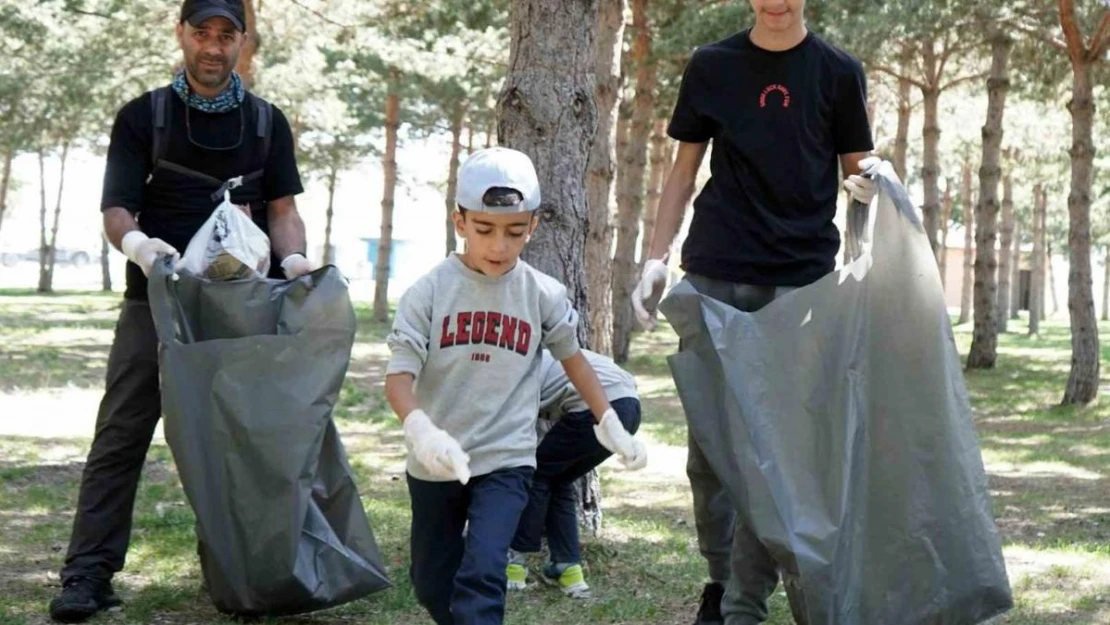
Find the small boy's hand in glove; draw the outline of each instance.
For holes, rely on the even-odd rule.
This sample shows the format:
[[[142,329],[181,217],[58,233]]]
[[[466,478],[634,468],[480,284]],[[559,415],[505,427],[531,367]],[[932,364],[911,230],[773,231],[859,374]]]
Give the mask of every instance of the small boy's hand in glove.
[[[614,409],[610,409],[606,411],[601,420],[594,428],[595,435],[598,440],[605,448],[619,456],[622,463],[630,470],[638,470],[647,465],[647,454],[645,446],[626,430],[620,421]]]
[[[456,440],[445,431],[435,426],[428,415],[420,409],[415,409],[404,419],[403,426],[406,441],[418,461],[434,476],[440,479],[456,479],[464,485],[470,480],[469,458]]]

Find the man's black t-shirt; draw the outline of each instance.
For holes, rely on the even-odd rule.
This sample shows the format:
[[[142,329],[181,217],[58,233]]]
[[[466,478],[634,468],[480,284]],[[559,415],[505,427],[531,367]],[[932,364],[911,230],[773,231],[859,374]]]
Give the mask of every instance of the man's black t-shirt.
[[[251,206],[252,220],[268,233],[266,202],[301,193],[303,189],[296,163],[292,135],[288,121],[277,107],[273,107],[271,145],[263,163],[262,138],[257,136],[254,106],[247,97],[240,107],[225,113],[214,114],[188,109],[188,133],[186,125],[186,104],[172,92],[166,99],[170,105],[166,121],[168,131],[162,159],[224,181],[263,168],[264,176],[231,191],[232,203]],[[136,215],[141,230],[150,237],[162,239],[183,254],[190,240],[220,203],[209,197],[218,188],[213,183],[163,168],[154,169],[152,161],[153,122],[150,92],[126,104],[118,113],[113,126],[107,160],[101,208],[121,207]],[[128,262],[126,298],[146,299],[147,281],[138,265]],[[234,147],[241,139],[242,143],[235,149],[213,149]]]
[[[682,250],[682,267],[687,271],[731,282],[781,286],[801,286],[813,282],[834,269],[840,234],[833,222],[839,188],[838,155],[870,151],[873,147],[867,114],[865,74],[859,61],[810,33],[800,44],[788,50],[772,52],[754,46],[747,30],[697,50],[688,64],[668,132],[673,139],[700,144],[712,139],[711,178],[695,200],[693,221]]]

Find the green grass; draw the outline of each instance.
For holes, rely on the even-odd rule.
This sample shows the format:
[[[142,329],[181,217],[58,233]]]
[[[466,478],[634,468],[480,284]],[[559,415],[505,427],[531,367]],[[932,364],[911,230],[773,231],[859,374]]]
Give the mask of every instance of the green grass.
[[[1013,332],[1001,338],[997,368],[966,373],[1017,606],[994,623],[1018,625],[1110,625],[1110,400],[1079,409],[1058,407],[1068,372],[1070,348],[1066,319],[1045,323],[1039,338]],[[0,436],[0,625],[45,625],[44,605],[57,591],[56,573],[64,558],[75,501],[119,301],[118,296],[70,294],[43,297],[26,292],[0,291],[0,428],[7,418],[53,420],[54,414],[8,415],[3,406],[29,393],[46,395],[86,393],[73,407],[88,413],[83,430],[57,437]],[[687,429],[665,359],[678,345],[665,324],[658,332],[637,335],[628,367],[636,374],[644,408],[643,432],[662,457],[671,458],[674,466],[653,465],[647,477],[606,469],[601,474],[606,503],[603,532],[585,541],[587,577],[596,594],[592,601],[569,601],[545,586],[509,597],[507,624],[690,623],[705,572],[695,539],[689,491],[682,464]],[[428,623],[407,580],[409,509],[403,474],[404,449],[400,428],[385,402],[381,385],[388,325],[374,321],[369,306],[359,305],[357,342],[346,383],[338,399],[335,416],[394,587],[371,598],[318,614],[263,621],[300,624],[358,623],[375,625]],[[149,453],[135,508],[132,542],[126,569],[115,580],[127,609],[99,618],[97,623],[177,625],[232,622],[217,613],[202,593],[191,512],[166,445],[157,440]],[[792,622],[781,590],[772,598],[772,625]],[[970,344],[970,326],[954,329],[961,354]]]

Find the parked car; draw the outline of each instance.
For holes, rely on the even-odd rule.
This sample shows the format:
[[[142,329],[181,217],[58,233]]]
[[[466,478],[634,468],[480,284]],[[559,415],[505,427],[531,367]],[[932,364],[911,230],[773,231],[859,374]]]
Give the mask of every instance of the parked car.
[[[55,253],[55,264],[68,264],[79,268],[86,265],[93,259],[93,254],[83,249],[57,247]],[[11,267],[20,262],[40,262],[40,249],[36,248],[20,252],[6,252],[0,253],[0,264],[6,267]]]

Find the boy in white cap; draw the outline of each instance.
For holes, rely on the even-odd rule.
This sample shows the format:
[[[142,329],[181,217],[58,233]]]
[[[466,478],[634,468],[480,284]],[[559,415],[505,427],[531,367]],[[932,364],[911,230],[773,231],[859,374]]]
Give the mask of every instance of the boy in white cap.
[[[386,371],[386,398],[403,423],[408,454],[407,473],[412,508],[410,576],[417,598],[438,625],[500,624],[503,620],[509,545],[528,499],[528,489],[536,464],[535,421],[539,405],[541,347],[549,348],[598,420],[594,430],[598,441],[632,468],[645,466],[645,447],[625,430],[577,342],[578,317],[562,285],[518,258],[538,222],[535,211],[540,205],[540,189],[533,165],[524,153],[500,147],[475,152],[460,166],[455,219],[456,232],[468,242],[465,253],[451,255],[413,285],[402,297],[388,342],[392,355]]]

